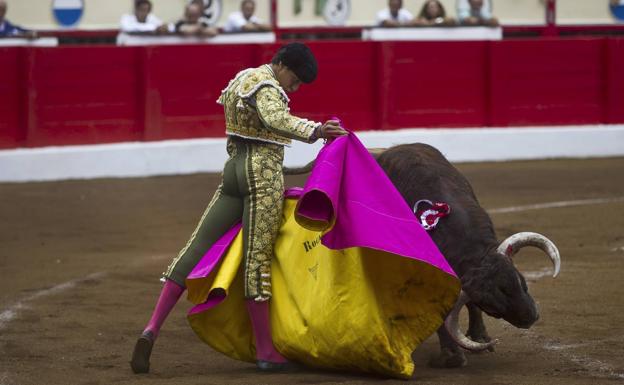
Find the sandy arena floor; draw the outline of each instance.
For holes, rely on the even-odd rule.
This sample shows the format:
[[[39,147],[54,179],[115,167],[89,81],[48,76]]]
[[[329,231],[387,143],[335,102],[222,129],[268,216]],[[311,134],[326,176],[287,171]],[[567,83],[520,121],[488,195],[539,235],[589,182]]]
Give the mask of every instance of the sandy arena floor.
[[[147,375],[132,375],[128,363],[135,340],[148,318],[160,288],[159,275],[186,241],[218,183],[218,175],[202,175],[137,179],[113,179],[0,185],[0,385],[105,384],[408,384],[601,384],[624,383],[624,221],[624,158],[588,160],[561,160],[461,165],[487,210],[544,203],[580,200],[575,204],[492,214],[500,240],[516,231],[538,231],[556,242],[562,254],[562,270],[559,279],[549,278],[550,262],[540,252],[524,250],[515,260],[530,282],[530,291],[541,307],[541,319],[530,331],[516,329],[501,321],[488,319],[490,334],[501,339],[497,352],[468,356],[468,367],[452,370],[431,369],[426,366],[429,357],[438,352],[437,338],[431,338],[413,353],[417,369],[411,383],[362,375],[314,371],[277,375],[259,375],[252,365],[227,359],[200,342],[186,324],[185,312],[191,305],[182,301],[165,324],[152,358],[152,372]],[[302,185],[303,178],[289,178],[288,185]]]

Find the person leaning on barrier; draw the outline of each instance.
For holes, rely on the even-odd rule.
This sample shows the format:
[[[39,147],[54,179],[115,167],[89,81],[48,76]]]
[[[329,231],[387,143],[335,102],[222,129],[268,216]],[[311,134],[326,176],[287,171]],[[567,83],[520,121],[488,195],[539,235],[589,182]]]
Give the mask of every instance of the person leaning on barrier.
[[[403,8],[403,0],[388,0],[388,8],[378,11],[376,18],[376,25],[383,27],[393,27],[408,26],[412,24],[414,20],[414,17],[411,12]]]
[[[153,6],[150,0],[135,0],[134,14],[127,14],[122,16],[120,23],[120,28],[122,32],[129,33],[152,33],[163,34],[169,31],[167,24],[164,24],[161,20],[151,13]]]
[[[182,35],[187,36],[213,37],[218,34],[218,30],[215,28],[210,26],[205,22],[201,20],[203,13],[203,7],[200,5],[201,1],[197,2],[194,1],[187,5],[185,9],[184,17],[175,24],[175,32]]]
[[[241,10],[230,14],[226,23],[223,29],[226,32],[262,32],[271,30],[271,26],[263,23],[258,17],[254,15],[256,5],[254,0],[243,0],[241,3]]]
[[[25,29],[19,26],[15,25],[8,21],[5,17],[8,9],[8,3],[4,0],[0,0],[0,37],[15,37],[36,38],[37,36],[36,32]]]
[[[427,0],[423,5],[420,12],[418,16],[414,21],[414,25],[420,26],[424,26],[439,25],[444,26],[455,25],[456,23],[455,19],[447,17],[445,9],[439,0]]]
[[[462,6],[462,0],[458,0],[458,17],[460,21],[460,24],[470,26],[479,26],[477,25],[494,27],[499,25],[499,22],[497,18],[493,17],[489,8],[484,2],[484,0],[468,0],[468,8]]]

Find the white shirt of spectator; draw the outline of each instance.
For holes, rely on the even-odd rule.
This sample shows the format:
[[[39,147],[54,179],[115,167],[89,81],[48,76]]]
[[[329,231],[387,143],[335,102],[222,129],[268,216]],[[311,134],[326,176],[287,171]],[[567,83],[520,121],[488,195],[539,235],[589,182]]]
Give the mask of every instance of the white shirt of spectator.
[[[249,23],[261,24],[261,20],[253,14],[249,20],[244,17],[242,12],[238,11],[239,12],[234,12],[230,14],[226,23],[223,28],[225,32],[236,32],[241,31],[244,26]]]
[[[145,23],[139,22],[135,14],[127,14],[122,16],[120,23],[122,32],[154,32],[157,28],[163,24],[162,21],[152,14],[150,13],[147,17]]]
[[[471,16],[471,8],[468,0],[457,0],[457,16],[460,21],[465,19]],[[481,9],[481,18],[486,19],[491,19],[492,17],[491,5],[490,0],[484,0],[483,5]]]
[[[398,15],[396,19],[393,17],[389,8],[387,8],[378,12],[376,18],[376,25],[381,25],[384,21],[393,19],[397,21],[401,24],[405,24],[408,23],[414,19],[414,17],[411,12],[403,8],[399,9]]]

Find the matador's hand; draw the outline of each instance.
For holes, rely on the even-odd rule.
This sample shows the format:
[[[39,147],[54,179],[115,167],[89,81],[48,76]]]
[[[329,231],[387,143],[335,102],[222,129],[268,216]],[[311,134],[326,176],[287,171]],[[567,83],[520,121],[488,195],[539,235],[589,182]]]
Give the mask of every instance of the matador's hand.
[[[348,133],[340,124],[339,120],[328,120],[320,127],[319,132],[319,137],[327,139],[348,135]]]

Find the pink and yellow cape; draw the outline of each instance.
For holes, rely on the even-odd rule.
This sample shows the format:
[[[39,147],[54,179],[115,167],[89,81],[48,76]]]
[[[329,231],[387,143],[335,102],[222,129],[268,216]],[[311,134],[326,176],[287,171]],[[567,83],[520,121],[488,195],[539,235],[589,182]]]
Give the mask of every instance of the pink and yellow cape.
[[[410,378],[415,370],[410,353],[440,326],[457,299],[460,291],[459,280],[404,200],[355,135],[351,134],[333,141],[322,148],[305,188],[286,191],[283,219],[272,265],[271,327],[274,345],[288,359],[313,367],[374,373],[401,378]],[[195,305],[188,314],[190,325],[200,338],[215,349],[235,359],[255,362],[254,337],[243,299],[242,260],[242,235],[238,224],[228,231],[206,254],[187,279],[188,297]]]

